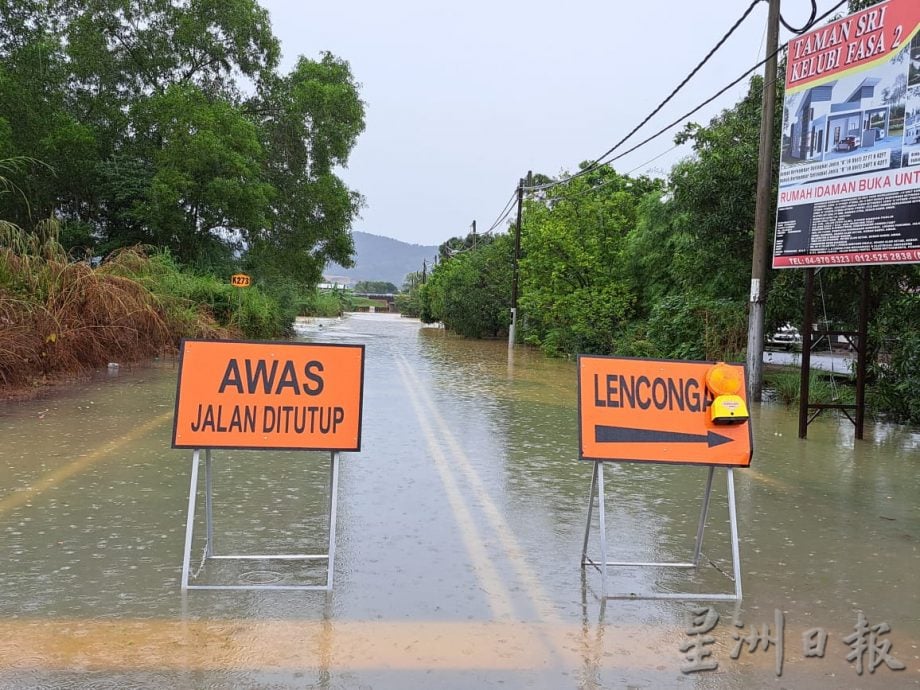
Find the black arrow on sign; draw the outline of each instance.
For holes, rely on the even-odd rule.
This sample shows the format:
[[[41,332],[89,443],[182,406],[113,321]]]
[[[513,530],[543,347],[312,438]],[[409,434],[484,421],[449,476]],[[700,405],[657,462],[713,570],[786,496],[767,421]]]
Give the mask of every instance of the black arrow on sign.
[[[705,434],[696,434],[658,430],[637,429],[633,428],[601,425],[595,425],[595,441],[599,443],[660,443],[664,442],[679,443],[697,443],[706,442],[710,448],[734,441],[734,439],[709,431]]]

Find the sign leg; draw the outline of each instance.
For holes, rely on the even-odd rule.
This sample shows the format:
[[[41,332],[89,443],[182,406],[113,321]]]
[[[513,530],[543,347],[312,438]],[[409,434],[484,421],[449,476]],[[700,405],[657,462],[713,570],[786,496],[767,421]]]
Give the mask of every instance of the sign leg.
[[[339,463],[340,454],[336,452],[331,452],[330,481],[329,518],[328,522],[329,526],[328,560],[327,581],[326,589],[332,592],[333,586],[335,547],[337,502]]]
[[[708,472],[706,487],[703,501],[697,533],[693,559],[694,566],[698,565],[701,554],[701,550],[706,522],[708,514],[715,467],[710,465]]]
[[[188,590],[190,567],[190,562],[197,490],[200,450],[196,449],[193,453],[193,458],[190,485],[186,530],[185,546],[181,579],[181,590]]]
[[[589,501],[587,517],[581,562],[583,568],[587,561],[587,551],[591,524],[595,491],[596,487],[599,463],[595,462],[592,477],[591,485],[589,495]]]
[[[602,593],[606,598],[607,584],[607,564],[608,560],[607,551],[605,510],[605,502],[603,462],[597,462],[597,483],[598,501],[599,533],[601,557],[602,589]]]
[[[211,463],[212,457],[210,449],[205,449],[205,495],[206,529],[206,534],[205,557],[208,558],[213,555],[213,517],[212,502],[212,480]]]
[[[742,598],[741,567],[739,541],[737,519],[733,472],[733,468],[729,467],[727,473],[728,508],[729,508],[731,540],[733,567],[733,575],[734,579],[736,600],[740,602]]]

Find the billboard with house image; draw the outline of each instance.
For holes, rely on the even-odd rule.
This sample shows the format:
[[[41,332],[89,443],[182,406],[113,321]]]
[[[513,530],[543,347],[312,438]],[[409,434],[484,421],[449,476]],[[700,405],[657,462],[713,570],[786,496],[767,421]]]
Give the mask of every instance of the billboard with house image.
[[[920,262],[920,3],[915,0],[889,0],[797,37],[789,43],[784,104],[777,222],[773,264],[774,268]]]

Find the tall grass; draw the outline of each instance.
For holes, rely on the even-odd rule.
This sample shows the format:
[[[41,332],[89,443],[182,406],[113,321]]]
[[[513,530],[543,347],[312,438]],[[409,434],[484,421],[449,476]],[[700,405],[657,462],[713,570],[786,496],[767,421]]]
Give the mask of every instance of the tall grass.
[[[134,361],[155,355],[172,346],[174,338],[151,291],[128,278],[91,268],[87,263],[70,263],[57,241],[55,221],[46,221],[36,226],[36,232],[27,233],[8,223],[0,224],[0,374],[0,386],[19,387],[33,382],[99,367],[109,361]]]
[[[146,287],[155,297],[171,330],[179,337],[213,337],[230,335],[256,339],[276,337],[285,333],[293,319],[273,297],[256,288],[238,288],[212,275],[199,275],[181,269],[166,251],[155,251],[149,254],[137,248],[119,251],[100,267],[100,271],[127,277]]]
[[[98,368],[111,361],[128,362],[144,360],[175,348],[182,337],[215,338],[228,337],[267,338],[283,335],[293,319],[273,297],[255,288],[241,290],[216,277],[196,275],[180,269],[166,252],[137,248],[120,250],[96,268],[85,261],[71,262],[57,240],[58,224],[52,220],[39,223],[30,234],[9,223],[0,222],[0,387],[8,391]]]

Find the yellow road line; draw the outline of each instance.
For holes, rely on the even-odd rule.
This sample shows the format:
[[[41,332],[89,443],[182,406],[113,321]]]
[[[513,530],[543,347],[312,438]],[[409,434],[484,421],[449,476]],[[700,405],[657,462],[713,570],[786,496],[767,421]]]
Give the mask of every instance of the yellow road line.
[[[792,485],[777,478],[771,477],[760,472],[752,468],[748,467],[743,469],[739,474],[750,477],[759,482],[778,489],[788,492],[793,490]]]
[[[494,671],[544,672],[582,670],[589,673],[604,669],[669,672],[681,679],[679,667],[688,661],[679,646],[689,639],[682,624],[632,624],[610,619],[549,624],[514,622],[464,621],[279,620],[217,619],[206,620],[130,618],[114,620],[82,619],[24,619],[0,621],[0,668],[7,676],[11,671],[78,670],[82,672],[191,671],[379,671],[383,672]],[[774,681],[774,653],[747,653],[735,662],[728,655],[733,646],[732,627],[725,618],[714,631],[713,659],[719,661],[720,673],[739,667],[750,680],[752,671]],[[805,659],[791,642],[800,639],[806,628],[786,625],[785,668],[807,669],[810,664],[820,664],[813,672],[826,675],[829,663],[844,676],[851,667],[841,656],[828,660]],[[908,670],[894,676],[882,666],[879,688],[903,678],[907,682],[917,677],[917,662],[907,653],[917,641],[900,636],[891,655],[908,664]],[[555,658],[546,657],[540,642],[550,638],[561,654]],[[846,630],[827,630],[832,638],[841,639]]]
[[[483,621],[360,621],[214,619],[205,620],[124,619],[114,620],[70,619],[30,619],[0,622],[0,666],[7,674],[11,669],[152,670],[196,670],[305,669],[342,670],[375,669],[391,671],[470,670],[532,670],[578,668],[588,662],[585,652],[596,644],[598,628],[602,628],[608,643],[633,641],[628,655],[600,655],[595,661],[632,668],[654,669],[670,656],[675,674],[681,659],[674,630],[608,622],[553,624]],[[552,639],[562,657],[548,657],[541,642]]]
[[[466,453],[435,404],[416,375],[403,358],[404,366],[415,383],[423,402],[439,428],[442,437],[446,440],[452,455],[481,503],[488,520],[508,556],[517,575],[524,586],[539,617],[546,622],[556,621],[556,614],[549,603],[548,597],[534,574],[534,566],[528,564],[527,559],[505,518],[499,510]]]
[[[419,423],[443,485],[452,510],[457,521],[464,544],[482,587],[488,598],[489,604],[494,616],[498,618],[512,618],[513,608],[507,591],[503,584],[484,547],[484,542],[479,533],[448,465],[447,460],[427,419],[425,410],[420,402],[407,373],[407,366],[401,361],[397,360],[397,366]]]
[[[122,436],[101,446],[72,462],[44,475],[32,484],[0,499],[0,514],[6,513],[31,501],[38,495],[71,477],[82,472],[92,465],[145,435],[158,426],[172,418],[173,412],[171,411],[151,419]]]

